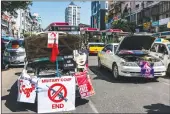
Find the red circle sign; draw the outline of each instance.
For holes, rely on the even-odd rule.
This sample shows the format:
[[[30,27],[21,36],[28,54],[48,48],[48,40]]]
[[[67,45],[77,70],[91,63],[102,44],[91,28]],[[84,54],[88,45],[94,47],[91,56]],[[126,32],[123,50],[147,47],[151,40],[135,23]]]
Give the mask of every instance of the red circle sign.
[[[49,87],[48,94],[49,99],[54,102],[57,103],[62,101],[66,98],[67,94],[67,90],[65,86],[59,83],[55,83],[57,84],[53,84],[53,85]],[[63,98],[59,99],[58,94],[59,96],[60,91],[61,93],[63,90]],[[60,87],[59,88],[58,90],[53,89],[56,87]],[[55,92],[54,93],[54,91],[55,91]],[[53,93],[55,94],[52,94]],[[58,99],[57,100],[57,98],[58,98]]]

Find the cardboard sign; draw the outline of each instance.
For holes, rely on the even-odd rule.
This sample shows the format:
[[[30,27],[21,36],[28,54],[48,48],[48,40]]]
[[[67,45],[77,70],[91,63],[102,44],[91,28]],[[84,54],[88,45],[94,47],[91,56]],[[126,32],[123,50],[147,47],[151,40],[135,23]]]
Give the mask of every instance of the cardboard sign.
[[[20,102],[31,103],[35,103],[36,93],[36,89],[35,84],[31,83],[31,81],[30,80],[22,79],[18,79],[18,96],[17,101]]]
[[[148,77],[154,77],[154,72],[153,65],[148,62],[144,61],[142,61],[140,62],[141,72],[142,76],[150,78]]]
[[[38,86],[40,89],[38,93],[38,113],[49,113],[62,111],[66,111],[75,110],[75,77],[69,76],[62,76],[64,77],[48,78],[41,78],[38,82]],[[41,90],[42,87],[42,92]]]
[[[73,55],[67,55],[69,56],[64,56],[63,69],[68,69],[69,70],[77,68],[76,67],[76,63],[73,59]]]
[[[54,47],[53,46],[55,38],[56,40],[56,44],[58,44],[58,37],[59,37],[58,33],[54,32],[50,32],[49,34],[48,32],[48,43],[47,47],[50,48]]]
[[[81,97],[82,98],[86,98],[91,96],[95,94],[91,81],[90,77],[88,76],[86,71],[82,72],[80,72],[75,74],[75,75],[79,89],[79,90]]]

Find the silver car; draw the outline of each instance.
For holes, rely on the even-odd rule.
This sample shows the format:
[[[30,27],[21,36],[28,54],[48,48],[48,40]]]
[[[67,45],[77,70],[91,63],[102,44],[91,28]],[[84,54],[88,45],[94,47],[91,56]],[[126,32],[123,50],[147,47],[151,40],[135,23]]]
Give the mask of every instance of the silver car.
[[[24,40],[18,39],[14,40],[13,40],[9,42],[4,52],[3,56],[3,60],[5,64],[6,67],[11,66],[19,66],[24,65],[24,61],[26,56],[24,45]]]

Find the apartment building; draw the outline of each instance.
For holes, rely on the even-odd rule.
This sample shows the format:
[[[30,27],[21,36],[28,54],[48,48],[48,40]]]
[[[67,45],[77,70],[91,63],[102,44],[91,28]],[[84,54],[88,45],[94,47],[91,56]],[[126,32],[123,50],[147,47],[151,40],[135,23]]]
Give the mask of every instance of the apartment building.
[[[74,2],[71,2],[67,8],[65,10],[65,22],[68,22],[70,26],[71,25],[78,26],[80,23],[80,9],[82,8],[74,4]]]
[[[131,22],[133,22],[137,25],[137,29],[139,29],[139,31],[148,31],[152,32],[165,31],[169,30],[167,27],[167,23],[169,22],[170,12],[170,1],[113,1],[109,6],[109,19],[108,24],[109,22],[111,23],[116,20],[120,18],[119,17],[124,18]],[[122,15],[123,13],[125,17],[121,17]],[[120,7],[121,7],[121,9],[117,8]],[[121,16],[120,15],[120,11],[121,13]]]

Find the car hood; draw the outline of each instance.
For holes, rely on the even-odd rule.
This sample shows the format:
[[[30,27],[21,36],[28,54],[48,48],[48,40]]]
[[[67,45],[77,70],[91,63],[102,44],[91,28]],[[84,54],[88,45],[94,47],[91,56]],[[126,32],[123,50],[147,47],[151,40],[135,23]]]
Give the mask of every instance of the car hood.
[[[117,51],[124,50],[141,50],[143,49],[148,50],[152,47],[151,46],[155,40],[157,38],[150,36],[143,35],[137,36],[139,35],[133,35],[135,36],[130,36],[123,38],[118,47]]]

